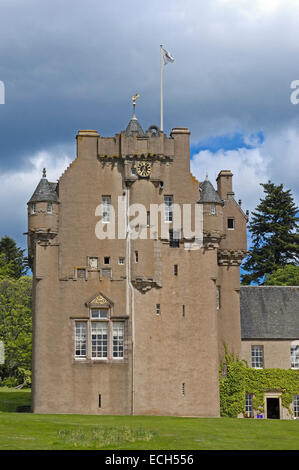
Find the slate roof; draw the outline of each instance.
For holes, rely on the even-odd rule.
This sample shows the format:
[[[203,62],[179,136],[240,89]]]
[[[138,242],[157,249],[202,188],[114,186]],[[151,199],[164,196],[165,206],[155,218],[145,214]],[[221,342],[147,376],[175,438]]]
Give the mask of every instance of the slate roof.
[[[200,198],[198,202],[203,203],[211,203],[222,202],[217,192],[214,188],[211,182],[207,179],[201,183],[200,186]]]
[[[46,178],[42,178],[39,183],[30,200],[29,199],[29,203],[38,202],[58,202],[58,197],[56,189],[57,185],[57,183],[53,183],[49,182]]]
[[[143,130],[138,120],[135,116],[133,116],[129,123],[125,132],[126,137],[132,136],[133,134],[133,132],[137,132],[137,136],[140,137],[145,137],[144,131]]]
[[[241,286],[240,291],[241,334],[242,339],[299,339],[299,287],[283,286]]]

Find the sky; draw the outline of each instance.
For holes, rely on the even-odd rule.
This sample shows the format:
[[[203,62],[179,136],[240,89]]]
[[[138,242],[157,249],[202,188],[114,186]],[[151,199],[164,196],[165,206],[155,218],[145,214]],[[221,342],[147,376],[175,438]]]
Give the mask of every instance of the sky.
[[[173,127],[188,127],[191,132],[191,170],[198,180],[203,180],[207,172],[212,184],[221,169],[231,169],[234,175],[234,189],[237,200],[241,199],[243,209],[253,211],[263,194],[261,183],[270,180],[291,190],[297,204],[299,200],[299,105],[291,102],[291,83],[299,78],[299,1],[291,0],[195,0],[112,1],[97,0],[0,0],[0,81],[5,85],[5,104],[0,104],[0,236],[7,234],[15,239],[20,246],[25,247],[27,222],[26,204],[42,176],[42,168],[46,167],[48,180],[56,181],[75,155],[75,135],[79,129],[95,129],[103,136],[112,136],[126,128],[131,116],[131,98],[137,91],[140,95],[136,108],[137,116],[145,131],[152,124],[160,125],[160,66],[159,45],[163,44],[176,60],[164,68],[164,130],[168,135]]]

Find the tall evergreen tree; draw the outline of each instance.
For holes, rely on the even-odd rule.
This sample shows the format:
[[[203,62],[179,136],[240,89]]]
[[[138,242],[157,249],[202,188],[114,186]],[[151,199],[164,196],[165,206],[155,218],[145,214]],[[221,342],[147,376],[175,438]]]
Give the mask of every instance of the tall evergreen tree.
[[[21,276],[25,274],[27,270],[25,257],[24,256],[24,250],[18,247],[13,239],[6,235],[0,239],[0,255],[3,255],[6,262],[9,263],[11,274],[10,272],[10,276],[16,279],[20,278]]]
[[[252,236],[252,247],[249,251],[249,255],[243,266],[244,270],[250,272],[242,277],[242,284],[249,284],[252,282],[263,284],[265,280],[265,276],[270,275],[275,270],[288,264],[298,265],[299,255],[299,245],[298,222],[299,218],[297,217],[298,209],[294,203],[290,190],[284,190],[282,184],[277,186],[270,181],[265,184],[260,184],[264,187],[265,198],[260,200],[260,203],[252,214],[252,218],[249,224],[249,230]]]

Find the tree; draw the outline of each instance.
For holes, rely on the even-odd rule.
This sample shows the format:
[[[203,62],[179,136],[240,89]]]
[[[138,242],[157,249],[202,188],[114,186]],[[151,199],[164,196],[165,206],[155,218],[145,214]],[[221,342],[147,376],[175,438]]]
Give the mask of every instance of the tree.
[[[28,275],[19,279],[7,278],[0,279],[0,341],[3,341],[5,349],[5,363],[0,366],[0,377],[10,381],[9,383],[16,385],[20,383],[24,382],[24,377],[29,377],[31,372],[32,326],[31,300],[32,280]]]
[[[299,266],[290,265],[286,265],[286,266],[279,268],[265,278],[265,285],[272,286],[299,286]]]
[[[7,235],[0,239],[0,255],[4,255],[4,260],[10,264],[10,276],[16,279],[20,278],[23,275],[27,272],[26,261],[24,254],[24,250],[17,247],[15,241]]]
[[[4,253],[0,254],[0,279],[6,277],[11,277],[13,269],[12,268],[11,262],[7,262],[5,255],[3,254]]]
[[[252,236],[252,247],[249,251],[249,255],[243,266],[244,270],[250,272],[242,277],[242,284],[249,284],[253,281],[263,284],[265,280],[265,276],[268,276],[279,268],[289,264],[297,265],[299,258],[299,235],[297,231],[296,232],[298,217],[296,216],[298,209],[294,203],[290,190],[284,190],[282,184],[276,186],[270,181],[265,184],[260,184],[264,187],[265,198],[260,200],[260,203],[252,214],[252,219],[249,224],[249,230]]]

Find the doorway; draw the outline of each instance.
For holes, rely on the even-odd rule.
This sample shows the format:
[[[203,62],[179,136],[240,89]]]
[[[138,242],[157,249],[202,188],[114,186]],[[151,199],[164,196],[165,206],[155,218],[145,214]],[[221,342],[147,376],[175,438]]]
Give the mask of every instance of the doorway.
[[[280,409],[279,398],[267,398],[267,418],[270,419],[280,419]]]

